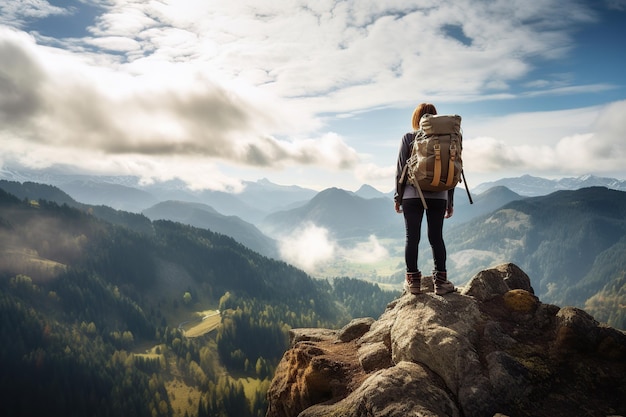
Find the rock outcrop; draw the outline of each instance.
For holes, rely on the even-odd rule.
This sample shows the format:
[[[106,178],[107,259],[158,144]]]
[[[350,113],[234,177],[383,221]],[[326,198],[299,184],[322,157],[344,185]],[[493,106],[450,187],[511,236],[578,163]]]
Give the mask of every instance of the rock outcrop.
[[[354,320],[341,330],[315,329],[293,329],[291,346],[280,362],[268,393],[269,404],[267,417],[352,417],[437,416],[460,417],[511,416],[626,416],[626,333],[603,325],[580,309],[543,304],[535,296],[527,275],[514,264],[504,264],[477,274],[460,292],[439,296],[432,293],[413,295],[406,293],[391,303],[378,319],[368,318]]]

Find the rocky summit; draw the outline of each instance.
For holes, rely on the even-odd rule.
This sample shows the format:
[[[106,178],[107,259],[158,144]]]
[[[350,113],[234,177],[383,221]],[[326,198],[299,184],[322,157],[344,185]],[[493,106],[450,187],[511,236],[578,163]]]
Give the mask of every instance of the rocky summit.
[[[454,417],[517,416],[626,416],[626,333],[599,323],[582,309],[543,304],[535,295],[527,274],[510,262],[478,273],[458,292],[437,297],[432,291],[417,295],[406,293],[388,305],[380,318],[357,318],[340,330],[318,329],[294,329],[291,333],[291,345],[282,358],[268,393],[269,406],[266,417],[348,417],[441,416]]]

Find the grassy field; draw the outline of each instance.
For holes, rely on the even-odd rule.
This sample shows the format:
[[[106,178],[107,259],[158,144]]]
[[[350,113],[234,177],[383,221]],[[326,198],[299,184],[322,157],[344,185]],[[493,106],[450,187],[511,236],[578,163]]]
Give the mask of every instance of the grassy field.
[[[201,312],[206,313],[199,320],[188,323],[182,327],[184,331],[184,335],[187,337],[198,337],[203,335],[215,329],[219,326],[221,319],[218,309],[210,312]]]
[[[34,283],[38,284],[55,278],[66,269],[66,265],[57,262],[52,260],[40,257],[35,250],[24,248],[13,248],[9,247],[0,251],[0,264],[5,271],[21,271],[30,277]]]

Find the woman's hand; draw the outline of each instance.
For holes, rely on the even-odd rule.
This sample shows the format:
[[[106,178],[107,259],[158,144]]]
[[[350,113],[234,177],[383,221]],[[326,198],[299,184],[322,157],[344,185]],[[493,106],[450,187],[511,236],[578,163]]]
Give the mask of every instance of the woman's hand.
[[[402,213],[403,212],[402,207],[400,203],[396,201],[397,202],[394,202],[395,211],[398,213]]]
[[[452,217],[454,210],[455,209],[451,206],[448,206],[446,210],[445,218],[449,218]]]

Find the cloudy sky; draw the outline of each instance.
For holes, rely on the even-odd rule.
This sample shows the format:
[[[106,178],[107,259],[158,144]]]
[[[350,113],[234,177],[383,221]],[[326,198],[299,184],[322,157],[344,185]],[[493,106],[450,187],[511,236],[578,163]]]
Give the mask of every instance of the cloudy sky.
[[[459,0],[444,2],[437,0],[211,0],[1,0],[0,15],[0,167],[57,168],[78,172],[141,176],[145,182],[180,178],[192,187],[237,191],[242,182],[267,178],[274,183],[320,189],[336,186],[354,191],[366,182],[384,192],[391,191],[400,137],[409,130],[412,110],[421,101],[433,102],[441,113],[457,113],[463,116],[465,166],[469,184],[525,174],[556,178],[590,173],[626,179],[626,0]]]

